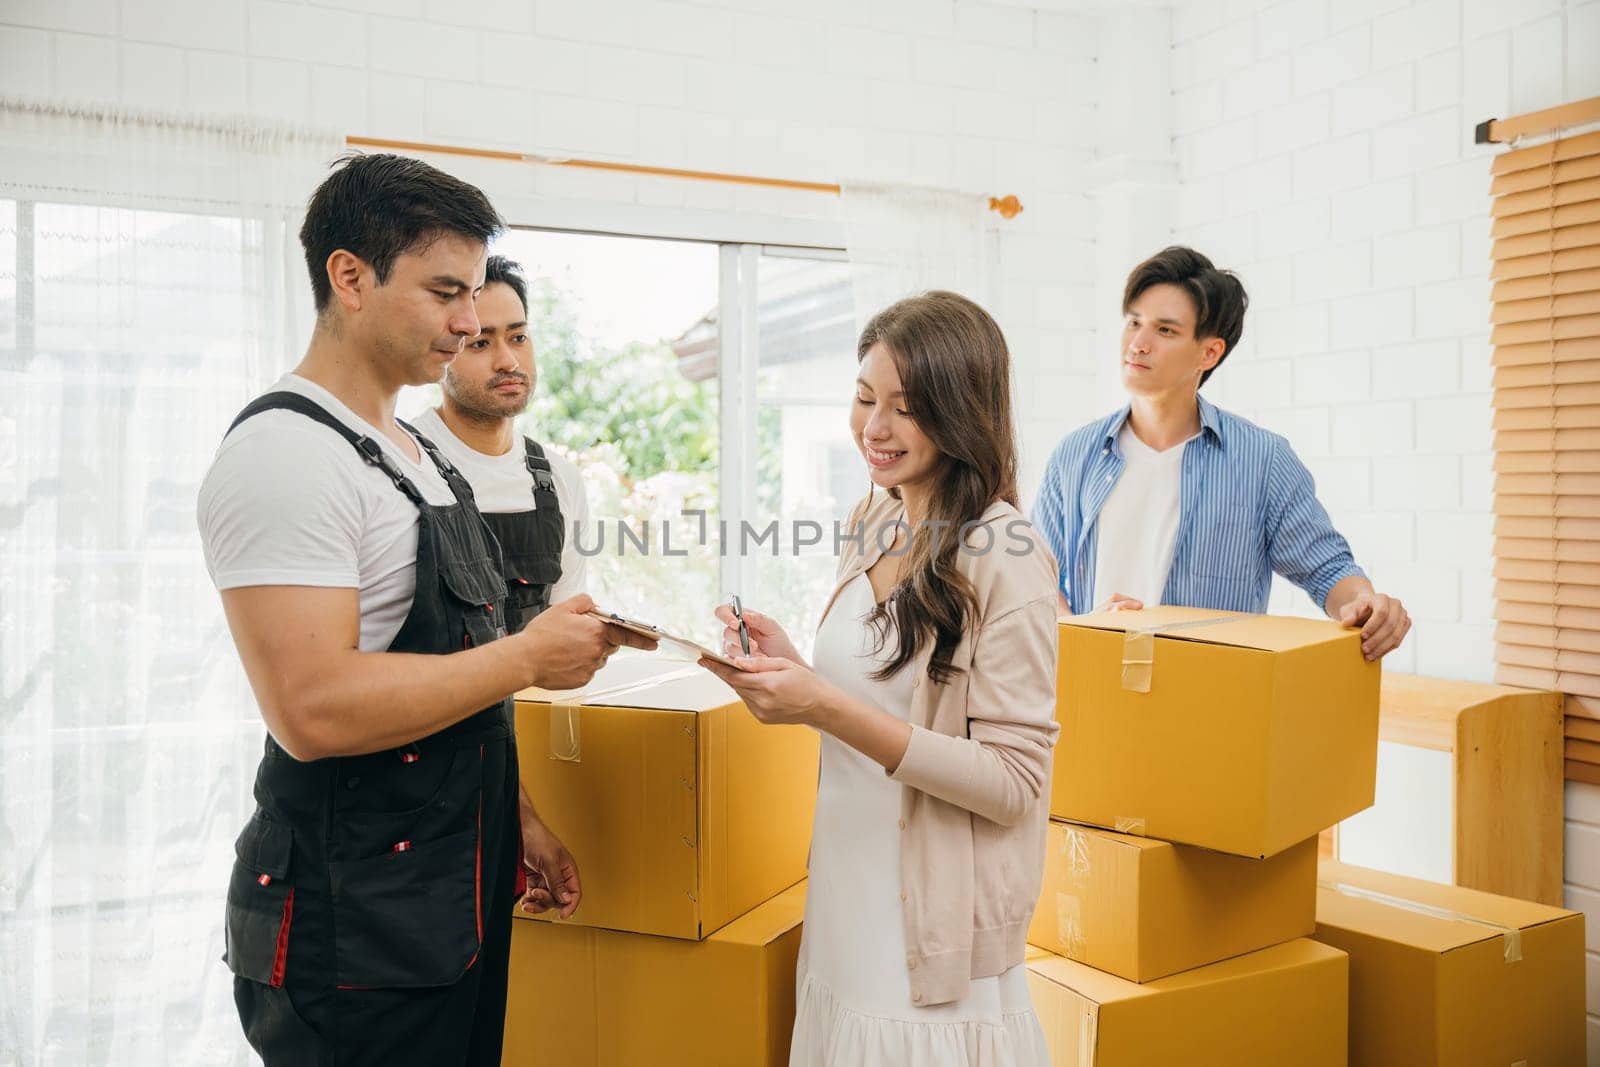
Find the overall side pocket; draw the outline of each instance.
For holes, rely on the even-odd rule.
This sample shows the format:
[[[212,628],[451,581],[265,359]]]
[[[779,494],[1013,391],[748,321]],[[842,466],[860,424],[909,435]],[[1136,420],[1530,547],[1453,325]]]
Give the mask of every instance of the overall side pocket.
[[[282,986],[294,906],[294,888],[289,882],[293,837],[292,829],[258,809],[236,840],[236,858],[227,895],[224,960],[235,975],[269,986]]]

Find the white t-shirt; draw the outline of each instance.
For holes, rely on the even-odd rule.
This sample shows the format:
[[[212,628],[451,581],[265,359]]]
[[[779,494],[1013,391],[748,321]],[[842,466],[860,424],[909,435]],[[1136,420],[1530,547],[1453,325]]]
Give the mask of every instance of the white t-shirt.
[[[410,422],[458,468],[472,488],[481,512],[510,513],[538,510],[533,494],[533,481],[525,463],[525,448],[520,437],[515,439],[512,448],[502,455],[487,455],[466,444],[449,429],[436,408],[429,408]],[[586,590],[586,557],[578,551],[575,531],[588,529],[589,511],[584,484],[575,463],[547,448],[545,454],[550,463],[565,533],[561,561],[561,576],[549,592],[552,605]]]
[[[197,514],[207,568],[218,590],[266,584],[359,589],[361,650],[386,650],[409,613],[414,593],[419,513],[415,504],[335,430],[297,412],[272,409],[249,418],[223,439],[199,491]],[[353,430],[375,439],[430,504],[448,505],[456,501],[448,485],[419,444],[419,463],[322,387],[289,373],[271,388],[308,396]]]
[[[1180,518],[1182,460],[1187,441],[1159,452],[1144,444],[1125,421],[1116,441],[1125,465],[1098,515],[1094,594],[1096,609],[1116,593],[1136,598],[1148,607],[1160,604],[1172,560]]]

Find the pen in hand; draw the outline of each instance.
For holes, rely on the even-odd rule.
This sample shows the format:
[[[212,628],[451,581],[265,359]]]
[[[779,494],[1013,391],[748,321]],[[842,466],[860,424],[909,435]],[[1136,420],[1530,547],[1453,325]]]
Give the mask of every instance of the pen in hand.
[[[732,611],[738,623],[738,631],[743,655],[748,656],[750,652],[749,637],[748,629],[743,617],[740,599],[737,594],[730,594],[729,599]]]

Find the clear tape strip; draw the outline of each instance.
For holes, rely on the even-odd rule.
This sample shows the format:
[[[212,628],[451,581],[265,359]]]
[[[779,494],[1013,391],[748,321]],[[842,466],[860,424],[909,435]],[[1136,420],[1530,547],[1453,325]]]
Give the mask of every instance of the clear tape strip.
[[[1073,959],[1081,959],[1086,953],[1087,941],[1082,922],[1080,897],[1073,893],[1059,892],[1056,895],[1056,913],[1057,933],[1059,942],[1066,950],[1064,954]]]
[[[1082,1067],[1093,1067],[1097,1062],[1097,1034],[1098,1008],[1089,1004],[1084,1010],[1084,1018],[1079,1030],[1078,1064]]]
[[[1504,962],[1510,963],[1522,960],[1520,929],[1442,907],[1427,904],[1356,886],[1319,879],[1318,886],[1350,897],[1369,900],[1416,913],[1446,920],[1467,923],[1488,929],[1502,936],[1504,948]]]
[[[549,731],[549,759],[571,762],[581,762],[582,753],[580,717],[581,705],[566,703],[552,703],[550,710]]]
[[[1090,873],[1089,844],[1086,835],[1076,828],[1067,827],[1063,831],[1059,850],[1062,855],[1068,856],[1068,873],[1075,883],[1081,883]]]
[[[663,682],[705,673],[703,668],[689,666],[646,678],[627,682],[608,688],[589,692],[581,690],[567,694],[568,699],[564,702],[570,703],[574,700],[585,705],[593,705],[605,703],[607,699],[650,687]]]
[[[1118,816],[1114,818],[1114,832],[1121,833],[1142,837],[1146,835],[1146,826],[1144,817]]]
[[[662,682],[701,673],[702,668],[688,667],[592,692],[580,691],[569,695],[566,700],[552,701],[550,715],[549,758],[569,762],[581,762],[582,754],[581,723],[581,708],[585,705],[603,704],[617,697],[648,688]]]
[[[1235,621],[1252,613],[1234,613],[1226,616],[1140,628],[1131,628],[1125,631],[1122,661],[1122,688],[1132,692],[1149,693],[1153,680],[1155,637],[1179,631],[1198,629]]]

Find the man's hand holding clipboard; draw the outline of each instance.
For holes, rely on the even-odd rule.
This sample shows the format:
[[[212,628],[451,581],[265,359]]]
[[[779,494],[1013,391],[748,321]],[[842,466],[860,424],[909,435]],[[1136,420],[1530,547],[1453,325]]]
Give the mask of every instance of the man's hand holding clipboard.
[[[692,640],[671,634],[654,625],[596,608],[588,613],[608,624],[657,641],[673,645],[683,651],[693,654],[696,660],[705,658],[736,670],[746,670],[739,663]]]

